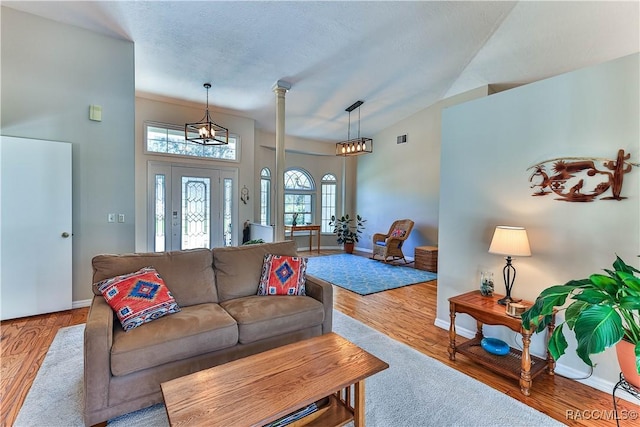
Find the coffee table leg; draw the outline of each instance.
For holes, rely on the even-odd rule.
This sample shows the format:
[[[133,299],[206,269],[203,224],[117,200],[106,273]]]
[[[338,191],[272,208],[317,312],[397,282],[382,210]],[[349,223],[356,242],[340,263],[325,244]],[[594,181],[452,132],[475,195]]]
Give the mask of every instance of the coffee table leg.
[[[354,414],[354,427],[365,427],[365,381],[363,380],[355,383],[355,391]]]

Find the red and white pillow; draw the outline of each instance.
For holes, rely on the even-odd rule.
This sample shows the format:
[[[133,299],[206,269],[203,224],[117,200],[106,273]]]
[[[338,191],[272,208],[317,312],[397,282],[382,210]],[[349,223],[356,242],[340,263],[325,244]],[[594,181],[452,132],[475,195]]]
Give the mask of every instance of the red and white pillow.
[[[264,258],[263,266],[257,295],[306,295],[305,290],[306,270],[308,258],[267,254]]]
[[[146,267],[136,272],[118,276],[98,282],[96,286],[116,314],[122,325],[123,329],[127,331],[171,313],[179,312],[180,308],[171,294],[163,280],[154,268]]]
[[[390,237],[398,237],[400,238],[405,236],[405,230],[397,229],[395,229],[391,232]]]

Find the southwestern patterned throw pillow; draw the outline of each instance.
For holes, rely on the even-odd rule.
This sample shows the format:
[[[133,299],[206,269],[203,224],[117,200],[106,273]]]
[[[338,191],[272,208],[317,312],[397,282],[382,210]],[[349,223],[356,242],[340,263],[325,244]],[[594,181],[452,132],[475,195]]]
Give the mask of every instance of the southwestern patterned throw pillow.
[[[308,258],[266,254],[264,258],[262,272],[257,295],[306,295],[305,290],[306,270]]]
[[[400,229],[394,229],[390,235],[390,237],[404,237],[405,233],[405,231]]]
[[[103,295],[108,303],[115,312],[122,325],[123,329],[127,331],[168,314],[179,312],[180,308],[162,279],[155,269],[151,267],[146,267],[138,271],[104,280],[95,285]]]

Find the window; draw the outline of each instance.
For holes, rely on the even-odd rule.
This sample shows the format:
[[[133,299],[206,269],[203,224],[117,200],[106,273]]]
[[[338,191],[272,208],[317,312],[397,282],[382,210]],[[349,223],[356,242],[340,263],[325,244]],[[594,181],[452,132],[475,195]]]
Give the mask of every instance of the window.
[[[263,168],[261,172],[261,177],[260,210],[260,224],[265,225],[270,225],[271,223],[270,219],[271,197],[271,174],[269,168]]]
[[[229,145],[222,145],[206,146],[186,141],[184,137],[184,128],[176,126],[160,124],[145,124],[145,137],[146,151],[152,153],[157,153],[214,159],[229,160],[234,161],[238,160],[238,151],[239,141],[236,135],[229,135]]]
[[[293,214],[298,213],[297,224],[313,223],[313,199],[315,188],[312,178],[306,171],[299,169],[290,169],[284,173],[284,225],[291,225],[293,221]]]
[[[321,186],[321,232],[326,233],[331,233],[332,229],[329,224],[332,216],[336,215],[336,199],[337,181],[335,175],[331,174],[325,174],[322,179]]]

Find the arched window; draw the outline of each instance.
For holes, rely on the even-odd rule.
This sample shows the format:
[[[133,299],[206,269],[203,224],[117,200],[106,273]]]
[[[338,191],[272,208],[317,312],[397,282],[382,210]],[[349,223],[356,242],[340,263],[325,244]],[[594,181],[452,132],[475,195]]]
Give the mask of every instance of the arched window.
[[[267,168],[263,168],[261,171],[261,175],[260,212],[260,223],[263,225],[271,225],[271,171]]]
[[[321,232],[326,233],[332,232],[332,229],[329,224],[332,216],[336,215],[337,184],[337,180],[334,174],[329,173],[322,176],[321,189]]]
[[[292,225],[294,214],[297,214],[296,224],[313,223],[313,205],[314,201],[315,185],[310,174],[302,169],[288,169],[284,175],[284,225]]]

